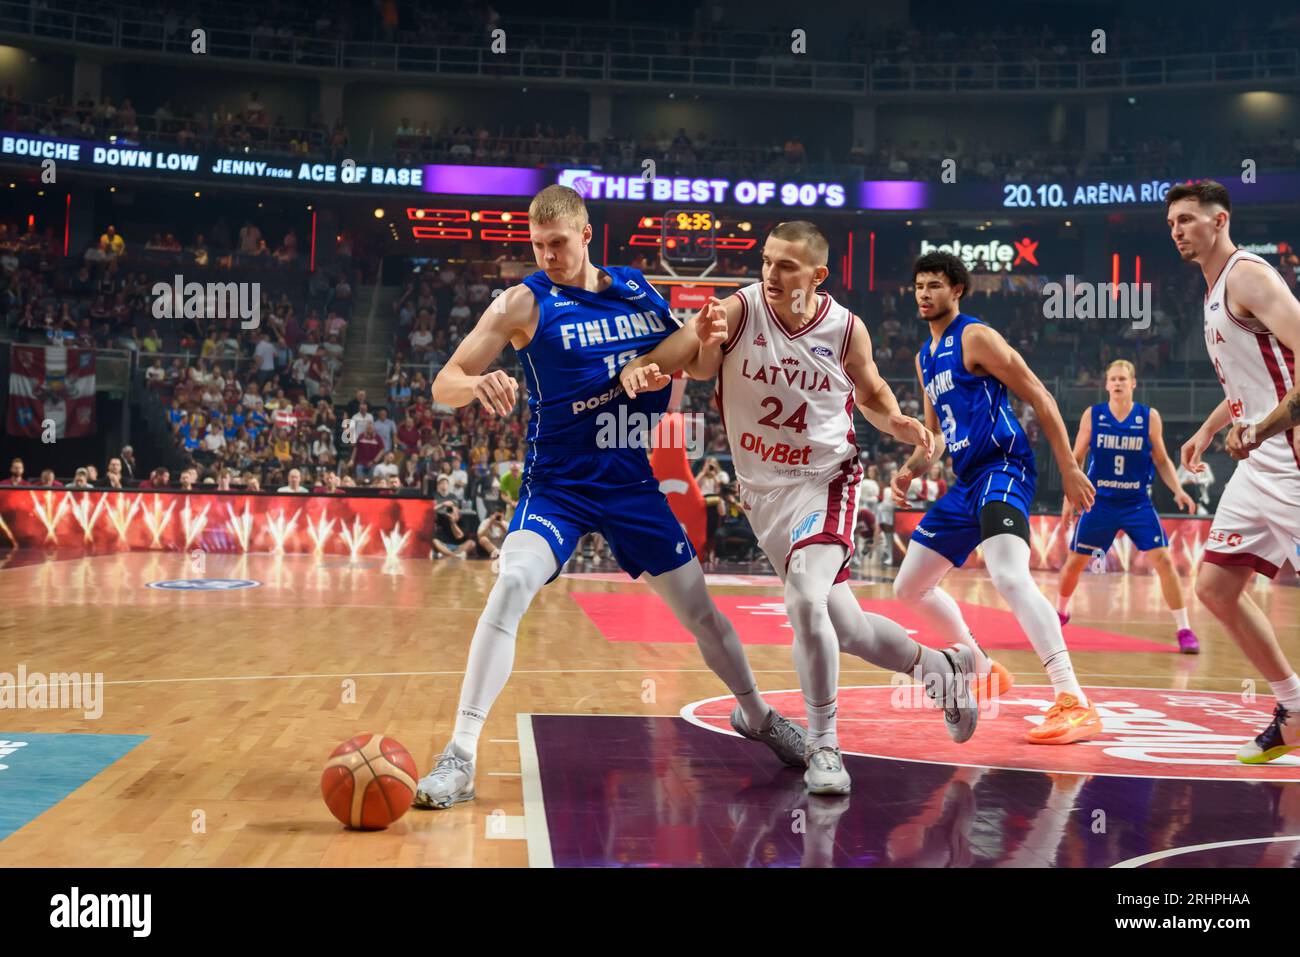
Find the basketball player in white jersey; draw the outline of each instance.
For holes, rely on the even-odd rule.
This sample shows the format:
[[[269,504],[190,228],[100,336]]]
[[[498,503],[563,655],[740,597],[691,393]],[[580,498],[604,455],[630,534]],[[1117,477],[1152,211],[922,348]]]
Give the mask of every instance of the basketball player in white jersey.
[[[717,394],[746,513],[761,547],[784,584],[784,599],[794,633],[794,655],[809,724],[806,781],[810,793],[843,794],[851,788],[835,732],[840,649],[885,669],[908,674],[918,669],[929,693],[942,704],[950,736],[962,742],[973,734],[977,720],[973,653],[962,645],[938,651],[919,645],[894,621],[862,611],[847,583],[861,476],[852,412],[855,403],[874,426],[912,445],[934,441],[920,421],[904,415],[872,359],[870,337],[862,321],[817,288],[827,277],[827,241],[814,224],[798,221],[779,224],[767,237],[763,251],[762,280],[714,305],[697,330],[682,329],[651,352],[625,366],[620,378],[629,396],[664,387],[679,368],[698,380],[717,376]]]
[[[1243,652],[1268,681],[1277,702],[1272,723],[1237,753],[1242,763],[1266,763],[1300,747],[1300,679],[1279,646],[1272,623],[1245,591],[1256,571],[1272,578],[1287,561],[1300,570],[1300,450],[1296,446],[1300,423],[1300,388],[1297,384],[1295,355],[1300,351],[1300,304],[1274,269],[1259,257],[1236,248],[1229,235],[1231,209],[1228,191],[1219,183],[1205,181],[1174,186],[1167,194],[1167,222],[1181,258],[1200,265],[1208,287],[1203,311],[1207,350],[1226,397],[1180,451],[1184,467],[1195,474],[1205,468],[1199,459],[1217,433],[1231,423],[1226,448],[1239,462],[1218,504],[1196,585],[1196,596],[1224,625]]]

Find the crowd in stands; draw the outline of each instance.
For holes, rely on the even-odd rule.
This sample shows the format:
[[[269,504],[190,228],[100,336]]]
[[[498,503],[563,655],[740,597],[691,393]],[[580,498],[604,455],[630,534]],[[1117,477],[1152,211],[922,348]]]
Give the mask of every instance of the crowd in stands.
[[[269,154],[337,161],[349,155],[350,133],[340,120],[330,125],[317,113],[304,128],[293,127],[282,115],[272,116],[255,90],[247,102],[232,108],[221,102],[215,108],[184,105],[166,99],[152,114],[138,112],[129,97],[116,102],[106,95],[98,101],[84,93],[73,101],[59,94],[40,104],[23,100],[13,84],[7,85],[0,103],[0,116],[5,130],[82,140],[109,141],[122,145],[166,145],[185,151],[215,150],[226,153]]]
[[[248,1],[172,0],[162,6],[138,1],[107,5],[91,0],[44,0],[37,14],[52,23],[60,11],[77,11],[111,35],[120,23],[124,38],[164,38],[171,44],[187,48],[192,30],[201,27],[244,35],[254,58],[288,61],[317,49],[313,44],[343,42],[473,47],[484,44],[492,29],[504,28],[523,52],[564,51],[639,55],[752,58],[790,56],[790,23],[762,21],[763,12],[749,12],[737,23],[723,5],[703,0],[693,8],[682,5],[646,12],[633,7],[622,9],[616,22],[560,17],[504,16],[483,1],[448,6],[431,0],[378,0],[368,4],[282,0],[270,5]],[[1055,62],[1083,58],[1091,49],[1093,28],[1106,29],[1111,56],[1144,56],[1295,47],[1300,17],[1289,9],[1227,11],[1210,18],[1184,12],[1106,10],[1082,23],[1072,8],[1038,7],[1032,24],[1019,17],[990,18],[984,9],[970,8],[936,22],[918,13],[912,21],[874,22],[867,16],[854,20],[841,11],[805,18],[809,60],[870,64]]]
[[[1186,175],[1189,169],[1234,169],[1248,156],[1260,170],[1291,169],[1300,164],[1300,136],[1281,128],[1272,136],[1253,141],[1238,133],[1187,150],[1179,137],[1151,135],[1130,142],[1119,139],[1101,152],[1049,146],[998,147],[986,142],[885,140],[870,150],[858,143],[846,151],[814,147],[794,136],[747,142],[698,130],[612,131],[596,142],[571,125],[562,131],[540,121],[525,129],[403,117],[393,131],[392,147],[359,152],[351,149],[351,135],[340,120],[329,127],[317,114],[306,129],[292,128],[281,115],[272,122],[256,92],[237,112],[220,103],[215,109],[173,106],[168,100],[152,115],[137,114],[128,98],[115,106],[107,96],[98,103],[84,96],[72,104],[59,95],[42,104],[23,101],[10,83],[0,103],[0,128],[41,135],[221,152],[332,160],[371,158],[406,166],[430,163],[526,166],[592,166],[615,172],[642,173],[646,159],[656,162],[656,176],[821,177],[939,181],[945,160],[954,160],[959,180],[1028,183],[1075,179],[1165,178]],[[267,249],[262,255],[275,256],[279,250]]]

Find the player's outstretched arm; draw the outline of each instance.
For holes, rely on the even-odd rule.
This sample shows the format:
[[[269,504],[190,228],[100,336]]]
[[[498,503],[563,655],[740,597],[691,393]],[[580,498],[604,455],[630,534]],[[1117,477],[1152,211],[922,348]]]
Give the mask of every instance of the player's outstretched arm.
[[[1023,401],[1028,402],[1034,409],[1061,473],[1066,497],[1080,512],[1090,509],[1095,498],[1095,490],[1075,459],[1069,441],[1068,434],[1055,399],[1017,351],[995,330],[985,325],[973,324],[963,329],[962,350],[977,374],[984,373],[994,376]]]
[[[1091,444],[1091,407],[1085,409],[1081,416],[1079,428],[1072,451],[1075,460],[1081,469],[1085,466],[1089,449]],[[1064,497],[1062,509],[1062,521],[1068,521],[1073,513],[1073,506],[1068,497]]]
[[[739,294],[733,294],[723,301],[712,297],[696,317],[694,323],[700,346],[696,356],[686,366],[686,375],[698,380],[707,380],[716,376],[721,367],[723,359],[723,346],[729,341],[739,324],[742,308]]]
[[[467,405],[477,398],[488,411],[504,416],[512,412],[517,396],[517,382],[501,369],[484,375],[484,370],[498,357],[511,338],[526,330],[536,309],[536,301],[527,286],[517,285],[498,296],[468,333],[431,384],[433,401],[457,408]]]
[[[1150,411],[1149,435],[1152,451],[1152,460],[1158,475],[1174,495],[1177,507],[1195,515],[1195,502],[1183,489],[1177,478],[1177,471],[1166,449],[1163,439],[1163,423],[1158,411],[1152,407]]]
[[[845,369],[854,384],[856,404],[869,423],[879,431],[890,434],[899,440],[913,446],[924,446],[927,453],[933,453],[934,434],[915,418],[903,414],[891,388],[881,375],[875,362],[869,332],[860,318],[851,315],[852,326],[845,362]]]
[[[1247,262],[1229,272],[1226,294],[1230,301],[1244,309],[1245,314],[1257,318],[1293,355],[1300,354],[1300,303],[1271,268],[1254,262]],[[1293,382],[1292,387],[1269,414],[1253,425],[1242,423],[1235,424],[1227,440],[1228,451],[1235,458],[1243,458],[1266,440],[1300,424],[1300,382]]]
[[[1200,474],[1209,467],[1201,460],[1201,456],[1211,443],[1214,436],[1232,421],[1229,403],[1226,397],[1210,414],[1205,421],[1198,429],[1180,448],[1180,461],[1182,466],[1193,474]]]
[[[674,374],[687,368],[699,351],[701,344],[700,335],[711,337],[716,300],[712,296],[691,322],[685,323],[675,332],[663,340],[651,351],[624,364],[620,371],[620,383],[630,399],[643,392],[656,391],[667,386]],[[718,333],[725,337],[725,329]]]
[[[924,384],[918,357],[915,361],[918,383],[921,387],[924,410],[925,426],[934,436],[934,446],[928,450],[924,445],[918,445],[913,452],[895,474],[890,487],[896,507],[903,508],[907,506],[907,493],[913,480],[918,477],[926,475],[934,462],[942,459],[946,446],[946,441],[936,413],[924,388]]]

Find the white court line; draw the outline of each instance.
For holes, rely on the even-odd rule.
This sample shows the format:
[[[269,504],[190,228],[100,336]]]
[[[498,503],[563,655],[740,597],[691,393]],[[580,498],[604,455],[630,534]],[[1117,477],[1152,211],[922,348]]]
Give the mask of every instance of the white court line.
[[[537,868],[553,868],[554,864],[545,811],[543,788],[530,713],[518,713],[517,721],[523,791],[525,833],[527,842],[529,866]]]
[[[489,743],[510,743],[517,744],[519,743],[517,739],[488,739]]]
[[[1300,836],[1275,836],[1264,838],[1234,840],[1171,848],[1128,859],[1111,865],[1112,869],[1119,868],[1126,869],[1137,868],[1154,861],[1197,852],[1222,848],[1267,843],[1275,843],[1300,841]]]
[[[488,772],[489,776],[508,777],[521,777],[521,772],[506,772],[494,771],[492,772]]]

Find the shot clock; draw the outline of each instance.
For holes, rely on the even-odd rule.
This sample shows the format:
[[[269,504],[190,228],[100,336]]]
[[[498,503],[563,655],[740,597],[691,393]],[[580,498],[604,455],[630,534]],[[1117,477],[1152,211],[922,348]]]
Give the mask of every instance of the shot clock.
[[[697,266],[707,265],[715,261],[716,251],[714,242],[715,232],[715,220],[711,211],[695,209],[668,210],[662,217],[661,255],[664,261],[673,264]]]

